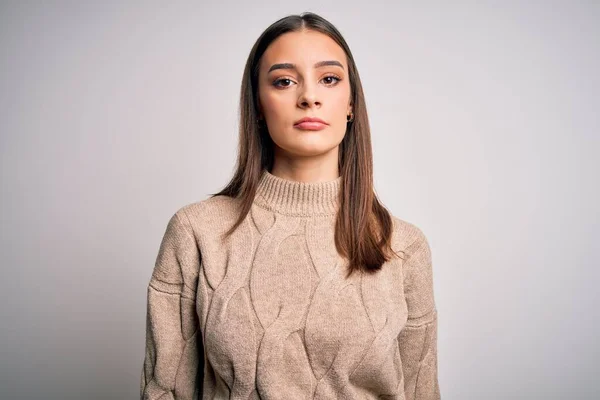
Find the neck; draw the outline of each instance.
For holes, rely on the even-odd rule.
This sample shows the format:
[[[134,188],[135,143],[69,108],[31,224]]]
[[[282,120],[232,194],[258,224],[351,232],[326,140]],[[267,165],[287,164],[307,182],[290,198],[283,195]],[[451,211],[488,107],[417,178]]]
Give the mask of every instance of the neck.
[[[254,202],[259,206],[281,214],[297,216],[335,215],[339,207],[339,196],[342,177],[340,176],[332,180],[317,182],[302,182],[279,177],[271,173],[267,170],[264,170],[259,183]]]

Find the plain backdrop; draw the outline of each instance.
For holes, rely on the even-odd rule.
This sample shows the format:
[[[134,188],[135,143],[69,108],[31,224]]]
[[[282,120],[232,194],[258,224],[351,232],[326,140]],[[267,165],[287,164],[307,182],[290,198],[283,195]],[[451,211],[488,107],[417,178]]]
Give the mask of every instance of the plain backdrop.
[[[312,11],[330,20],[343,33],[354,55],[365,91],[372,132],[376,193],[393,214],[420,227],[429,239],[433,257],[435,294],[439,315],[439,380],[443,399],[599,399],[599,274],[600,68],[600,3],[595,1],[520,1],[397,2],[347,1],[160,2],[2,2],[0,6],[0,160],[1,166],[0,399],[137,399],[145,340],[146,289],[168,219],[181,206],[204,199],[221,189],[232,175],[236,155],[239,92],[244,64],[254,41],[269,24],[286,15]]]

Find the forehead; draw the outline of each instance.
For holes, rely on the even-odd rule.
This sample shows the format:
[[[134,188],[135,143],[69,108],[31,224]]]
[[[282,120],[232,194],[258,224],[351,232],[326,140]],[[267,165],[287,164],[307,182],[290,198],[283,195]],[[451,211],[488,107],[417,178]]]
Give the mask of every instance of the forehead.
[[[282,62],[289,62],[308,67],[319,61],[328,60],[336,60],[343,64],[346,71],[347,69],[347,64],[344,50],[331,38],[325,34],[319,32],[307,30],[298,32],[289,32],[279,36],[276,40],[271,43],[263,55],[261,62],[261,70],[266,71],[273,63]]]

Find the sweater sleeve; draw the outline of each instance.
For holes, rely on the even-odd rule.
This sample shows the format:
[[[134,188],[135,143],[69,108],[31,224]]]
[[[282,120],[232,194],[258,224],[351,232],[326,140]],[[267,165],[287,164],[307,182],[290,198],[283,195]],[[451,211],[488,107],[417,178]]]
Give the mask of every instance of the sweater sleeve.
[[[196,398],[201,389],[203,368],[203,356],[198,356],[202,349],[198,318],[195,305],[200,257],[200,253],[185,211],[181,209],[172,216],[167,225],[147,290],[146,337],[145,354],[141,376],[140,395],[143,400],[179,400]]]
[[[440,391],[438,381],[437,354],[437,312],[434,298],[433,287],[432,260],[429,244],[427,239],[421,230],[417,228],[416,233],[416,239],[406,249],[407,258],[404,262],[404,289],[408,312],[408,321],[398,337],[398,342],[400,350],[404,380],[405,400],[440,400]]]

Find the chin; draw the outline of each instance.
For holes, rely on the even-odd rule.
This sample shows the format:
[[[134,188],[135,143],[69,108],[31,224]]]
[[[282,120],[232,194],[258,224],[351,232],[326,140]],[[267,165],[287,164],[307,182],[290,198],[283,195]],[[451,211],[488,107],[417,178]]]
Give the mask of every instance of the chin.
[[[337,144],[327,143],[305,143],[301,144],[297,144],[287,147],[287,151],[292,154],[300,156],[315,156],[327,153],[333,150],[337,147]]]
[[[323,154],[335,149],[340,144],[343,139],[344,135],[333,137],[331,129],[326,129],[317,131],[299,130],[295,130],[292,132],[288,132],[282,140],[274,140],[275,144],[279,147],[283,149],[286,153],[301,156],[314,156]]]

